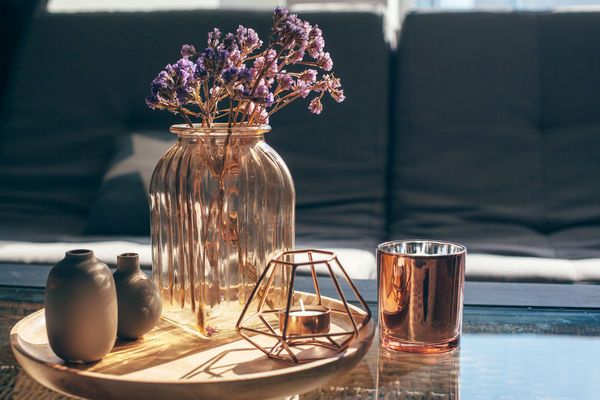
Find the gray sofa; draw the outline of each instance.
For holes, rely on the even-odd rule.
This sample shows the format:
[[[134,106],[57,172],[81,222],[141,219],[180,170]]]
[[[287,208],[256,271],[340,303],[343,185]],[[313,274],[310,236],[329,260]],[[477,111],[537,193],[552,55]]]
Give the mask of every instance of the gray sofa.
[[[297,102],[273,115],[267,141],[286,161],[295,180],[297,195],[296,248],[336,249],[355,278],[375,278],[375,245],[388,240],[406,238],[444,239],[465,244],[469,251],[466,279],[539,282],[600,282],[600,51],[600,13],[410,13],[404,21],[397,50],[391,50],[384,39],[383,16],[363,12],[302,13],[299,17],[320,26],[347,99],[343,103],[325,102],[322,115],[311,115],[307,103]],[[234,31],[239,24],[256,29],[263,38],[271,24],[270,12],[203,11],[135,13],[49,14],[42,9],[34,14],[12,59],[1,61],[11,70],[3,92],[0,125],[0,260],[11,266],[49,265],[61,258],[67,248],[90,246],[108,263],[115,263],[118,252],[140,251],[143,263],[150,263],[147,183],[154,164],[176,138],[168,130],[180,117],[148,109],[144,101],[152,80],[165,65],[177,61],[182,43],[203,46],[208,30]]]

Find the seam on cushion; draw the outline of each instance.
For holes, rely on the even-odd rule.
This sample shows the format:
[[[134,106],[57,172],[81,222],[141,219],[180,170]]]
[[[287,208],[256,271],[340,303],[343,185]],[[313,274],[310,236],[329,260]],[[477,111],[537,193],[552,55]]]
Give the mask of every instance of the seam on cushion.
[[[543,125],[542,118],[544,105],[543,94],[543,81],[542,70],[543,72],[542,47],[543,47],[541,30],[544,25],[542,19],[547,13],[536,14],[535,21],[536,27],[535,31],[537,36],[537,49],[538,55],[537,59],[538,63],[537,67],[538,71],[538,96],[537,125],[540,136],[540,156],[541,178],[541,197],[542,213],[541,230],[549,247],[552,251],[554,258],[558,258],[558,252],[552,239],[549,235],[550,229],[548,195],[549,197],[548,184],[547,147],[546,129]]]
[[[398,98],[400,91],[397,86],[400,80],[397,77],[399,73],[398,69],[400,65],[396,58],[400,55],[399,42],[394,51],[390,49],[390,53],[388,71],[389,78],[388,113],[388,140],[386,152],[385,179],[384,208],[384,231],[381,238],[383,241],[390,240],[391,236],[394,214],[393,216],[395,197],[393,187],[395,187],[394,182],[394,157],[396,141],[396,117],[396,113]]]

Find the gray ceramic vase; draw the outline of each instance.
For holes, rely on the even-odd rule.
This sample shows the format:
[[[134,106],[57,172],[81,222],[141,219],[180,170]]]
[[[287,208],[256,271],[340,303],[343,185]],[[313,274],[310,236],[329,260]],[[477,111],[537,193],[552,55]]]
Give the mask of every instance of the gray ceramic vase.
[[[162,297],[157,287],[139,267],[139,257],[137,253],[125,253],[118,256],[117,261],[117,269],[113,275],[116,286],[118,302],[118,327],[117,336],[122,339],[136,339],[151,331],[159,321],[162,310]]]
[[[47,281],[45,293],[45,309],[46,327],[50,346],[57,356],[69,362],[93,362],[99,360],[109,353],[115,344],[118,318],[118,308],[115,284],[110,270],[106,264],[96,258],[92,250],[73,250],[67,252],[65,258],[57,263],[50,272]]]

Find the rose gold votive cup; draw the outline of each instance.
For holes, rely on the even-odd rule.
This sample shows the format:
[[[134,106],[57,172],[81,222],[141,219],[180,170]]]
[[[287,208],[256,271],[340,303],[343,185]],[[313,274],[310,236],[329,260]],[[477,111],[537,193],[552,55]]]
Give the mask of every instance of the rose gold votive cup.
[[[378,310],[380,343],[385,349],[415,353],[442,353],[459,348],[462,325],[463,305],[463,292],[465,275],[466,247],[455,243],[431,240],[402,240],[383,243],[377,247],[378,283]]]
[[[315,305],[305,305],[304,310],[298,306],[294,306],[290,308],[290,312],[287,329],[287,335],[306,335],[328,333],[330,329],[330,309],[327,307]],[[279,316],[280,330],[283,331],[286,315],[286,308],[279,309]]]

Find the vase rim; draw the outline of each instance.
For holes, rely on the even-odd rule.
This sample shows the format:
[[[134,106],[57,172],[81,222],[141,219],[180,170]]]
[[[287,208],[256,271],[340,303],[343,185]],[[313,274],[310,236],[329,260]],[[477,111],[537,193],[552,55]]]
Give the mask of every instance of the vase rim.
[[[75,250],[70,250],[66,252],[66,257],[71,258],[90,258],[94,257],[94,254],[92,250],[86,249],[73,249]]]
[[[177,124],[170,127],[172,133],[188,135],[213,135],[218,136],[231,134],[240,135],[257,135],[262,134],[271,130],[270,126],[266,124],[255,126],[247,126],[245,125],[233,127],[229,127],[227,123],[218,123],[210,127],[202,126],[202,124],[196,124],[192,127],[186,124]]]

